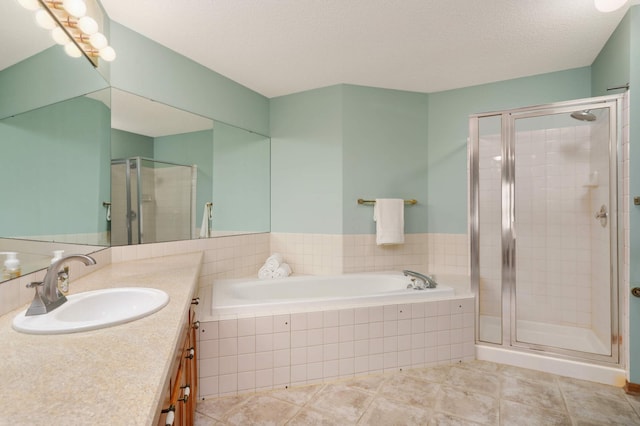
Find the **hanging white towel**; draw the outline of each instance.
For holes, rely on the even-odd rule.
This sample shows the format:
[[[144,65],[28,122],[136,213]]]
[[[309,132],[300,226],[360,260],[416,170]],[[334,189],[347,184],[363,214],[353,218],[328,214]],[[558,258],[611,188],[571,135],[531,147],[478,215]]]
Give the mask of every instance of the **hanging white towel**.
[[[400,244],[404,243],[404,199],[376,199],[374,207],[374,220],[376,223],[376,241],[377,245]]]
[[[201,227],[200,232],[200,238],[209,238],[211,235],[210,222],[212,219],[212,215],[213,211],[211,202],[207,202],[204,207]]]

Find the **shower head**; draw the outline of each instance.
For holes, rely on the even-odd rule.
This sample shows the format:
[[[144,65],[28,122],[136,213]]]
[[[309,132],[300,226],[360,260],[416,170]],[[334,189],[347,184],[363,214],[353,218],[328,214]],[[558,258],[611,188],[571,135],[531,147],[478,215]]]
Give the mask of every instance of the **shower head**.
[[[583,121],[587,121],[591,122],[596,120],[596,116],[588,110],[584,110],[580,111],[576,111],[572,113],[571,112],[571,117],[578,120]]]

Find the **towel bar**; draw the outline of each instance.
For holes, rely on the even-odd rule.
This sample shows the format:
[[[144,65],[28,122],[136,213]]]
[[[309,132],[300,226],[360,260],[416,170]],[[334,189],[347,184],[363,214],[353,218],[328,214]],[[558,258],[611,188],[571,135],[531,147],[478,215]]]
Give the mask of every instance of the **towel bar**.
[[[362,205],[365,204],[375,204],[375,200],[369,200],[361,199],[361,198],[357,200],[357,203]],[[404,203],[409,205],[413,205],[417,204],[417,200],[413,199],[408,199],[410,200],[404,200]]]

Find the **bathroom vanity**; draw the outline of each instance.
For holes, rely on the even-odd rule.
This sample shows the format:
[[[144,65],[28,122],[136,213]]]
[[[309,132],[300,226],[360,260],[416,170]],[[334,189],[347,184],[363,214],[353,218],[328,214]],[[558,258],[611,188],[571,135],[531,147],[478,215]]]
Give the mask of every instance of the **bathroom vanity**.
[[[148,259],[109,265],[71,282],[71,293],[115,287],[150,287],[162,290],[169,294],[169,303],[159,311],[139,320],[103,329],[69,334],[47,335],[33,335],[16,332],[11,325],[14,316],[23,311],[23,307],[0,317],[0,355],[3,367],[0,371],[0,379],[3,383],[0,401],[1,419],[11,424],[47,425],[54,424],[124,424],[136,425],[164,424],[168,412],[162,413],[172,407],[175,424],[192,424],[197,392],[197,375],[193,299],[196,295],[202,253],[192,253],[183,255]]]

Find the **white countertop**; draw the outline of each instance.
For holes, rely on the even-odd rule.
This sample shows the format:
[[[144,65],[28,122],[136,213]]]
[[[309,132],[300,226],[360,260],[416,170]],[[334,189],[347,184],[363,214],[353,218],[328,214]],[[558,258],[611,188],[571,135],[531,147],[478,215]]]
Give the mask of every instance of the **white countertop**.
[[[11,328],[11,321],[25,306],[0,317],[0,387],[0,425],[144,425],[152,423],[164,392],[164,386],[191,300],[196,292],[202,253],[164,257],[113,264],[71,282],[71,294],[103,288],[136,286],[157,288],[169,293],[169,304],[156,313],[136,321],[104,329],[64,335],[29,335],[16,332]]]

